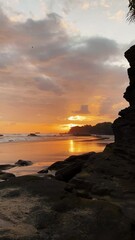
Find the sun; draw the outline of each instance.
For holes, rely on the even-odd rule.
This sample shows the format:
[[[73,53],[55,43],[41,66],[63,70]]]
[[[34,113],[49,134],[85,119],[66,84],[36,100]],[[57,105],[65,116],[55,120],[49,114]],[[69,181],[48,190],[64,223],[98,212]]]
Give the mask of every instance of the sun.
[[[87,118],[83,116],[75,115],[77,116],[72,116],[68,117],[68,120],[71,121],[83,121]]]

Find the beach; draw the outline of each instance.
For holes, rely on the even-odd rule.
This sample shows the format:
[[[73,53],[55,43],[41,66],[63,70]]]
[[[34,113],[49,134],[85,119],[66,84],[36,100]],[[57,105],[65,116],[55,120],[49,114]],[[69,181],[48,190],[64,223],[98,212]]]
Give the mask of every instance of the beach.
[[[12,134],[8,134],[0,138],[0,164],[13,164],[20,159],[25,160],[30,160],[33,164],[30,166],[18,168],[18,167],[8,170],[8,171],[13,173],[17,176],[29,174],[34,174],[46,167],[57,161],[62,161],[71,155],[77,155],[93,151],[98,152],[102,152],[107,143],[113,142],[113,136],[96,136],[78,137],[66,135],[60,136],[62,135],[39,135],[36,137],[30,137],[26,134],[20,134],[16,135]]]

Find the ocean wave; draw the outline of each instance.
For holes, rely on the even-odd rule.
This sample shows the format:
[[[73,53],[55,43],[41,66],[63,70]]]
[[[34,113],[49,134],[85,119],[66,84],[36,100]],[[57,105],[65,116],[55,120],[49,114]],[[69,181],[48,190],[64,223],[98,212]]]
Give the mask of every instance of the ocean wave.
[[[19,142],[26,142],[41,141],[49,140],[50,138],[50,140],[56,138],[67,137],[67,133],[66,135],[62,134],[64,135],[58,134],[39,134],[31,133],[29,134],[5,134],[0,136],[0,143],[4,143]]]

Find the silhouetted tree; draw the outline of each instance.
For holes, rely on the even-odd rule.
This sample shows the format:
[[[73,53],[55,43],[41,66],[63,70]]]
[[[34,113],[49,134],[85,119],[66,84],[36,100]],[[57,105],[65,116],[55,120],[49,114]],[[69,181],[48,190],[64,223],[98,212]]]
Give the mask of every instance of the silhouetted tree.
[[[127,17],[127,18],[131,23],[131,21],[135,21],[135,0],[129,0],[129,4],[128,8],[129,6],[129,11]]]

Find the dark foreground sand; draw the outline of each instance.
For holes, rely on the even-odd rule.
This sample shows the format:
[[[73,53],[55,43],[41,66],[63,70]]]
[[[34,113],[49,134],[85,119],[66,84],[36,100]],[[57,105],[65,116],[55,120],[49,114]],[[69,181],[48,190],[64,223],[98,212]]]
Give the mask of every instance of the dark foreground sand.
[[[113,145],[109,145],[103,153],[97,154],[93,152],[78,156],[73,156],[62,162],[58,162],[49,167],[48,171],[44,170],[39,175],[16,177],[12,177],[8,180],[0,183],[0,240],[14,240],[18,239],[23,240],[106,240],[135,240],[135,183],[134,179],[135,173],[135,165],[131,161],[125,160],[121,163],[121,158],[115,156],[112,151]],[[55,172],[55,176],[49,176],[51,171]]]

